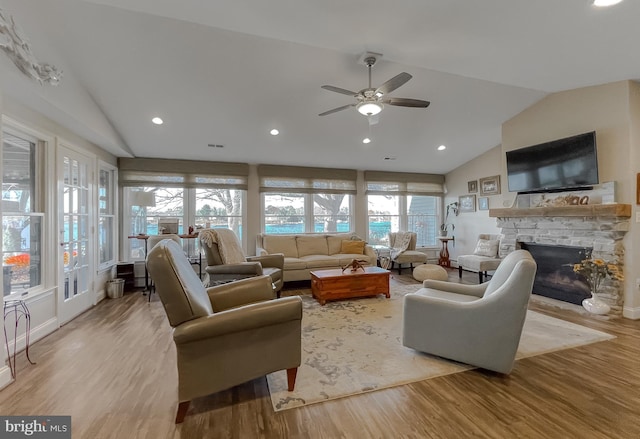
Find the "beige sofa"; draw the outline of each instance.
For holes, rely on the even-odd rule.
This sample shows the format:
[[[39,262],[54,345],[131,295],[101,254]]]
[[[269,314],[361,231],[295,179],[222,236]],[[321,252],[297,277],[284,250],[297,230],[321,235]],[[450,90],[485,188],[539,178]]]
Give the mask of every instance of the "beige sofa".
[[[373,248],[365,244],[363,250],[363,254],[353,253],[341,253],[343,246],[343,241],[351,241],[358,240],[354,233],[336,233],[334,234],[306,234],[292,235],[258,234],[256,238],[256,256],[262,256],[277,253],[284,254],[283,282],[311,279],[309,271],[336,268],[340,268],[350,263],[353,259],[364,260],[371,265],[376,265],[377,256]]]

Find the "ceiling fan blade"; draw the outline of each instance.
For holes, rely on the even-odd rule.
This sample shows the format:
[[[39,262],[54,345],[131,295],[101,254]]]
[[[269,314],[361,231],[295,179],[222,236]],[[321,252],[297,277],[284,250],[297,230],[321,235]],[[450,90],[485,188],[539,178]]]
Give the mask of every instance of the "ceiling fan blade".
[[[346,105],[332,109],[319,114],[319,116],[323,116],[337,112],[354,106],[357,104],[349,104],[347,105]]]
[[[427,108],[431,102],[422,100],[405,98],[391,98],[387,99],[382,101],[382,103],[394,106],[412,107],[423,108]]]
[[[324,85],[320,88],[327,90],[355,97],[356,95],[357,97],[358,93],[341,88],[329,85]]]
[[[412,78],[412,75],[405,72],[402,72],[389,80],[383,84],[376,90],[376,94],[382,93],[383,95],[389,93],[398,88],[407,82]]]

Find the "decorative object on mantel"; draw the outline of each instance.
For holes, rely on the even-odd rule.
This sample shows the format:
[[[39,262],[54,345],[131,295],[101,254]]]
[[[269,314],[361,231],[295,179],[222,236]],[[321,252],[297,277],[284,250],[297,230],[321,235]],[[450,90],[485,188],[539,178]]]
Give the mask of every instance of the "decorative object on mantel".
[[[501,193],[500,181],[500,177],[501,176],[498,175],[479,179],[480,189],[480,195],[496,195]]]
[[[611,204],[615,203],[615,182],[612,181],[603,183],[595,187],[591,190],[567,191],[559,193],[546,193],[518,194],[514,205],[518,208],[558,207],[561,206],[582,205],[603,204]]]
[[[574,264],[573,269],[574,272],[584,277],[590,288],[592,297],[582,300],[582,306],[589,312],[595,314],[607,314],[610,310],[610,306],[603,301],[598,296],[598,290],[603,280],[607,277],[617,281],[623,281],[624,277],[619,268],[617,263],[608,262],[598,258],[583,259],[580,263]]]
[[[474,195],[467,195],[465,196],[460,196],[459,199],[459,204],[460,208],[459,209],[460,212],[475,212],[476,210],[476,196]]]
[[[58,84],[62,76],[62,71],[49,64],[43,63],[39,63],[31,51],[30,45],[19,26],[15,22],[13,17],[0,9],[0,46],[14,63],[24,74],[33,79],[37,80],[40,84],[47,83],[54,86]]]
[[[477,193],[478,189],[478,180],[468,181],[468,192],[471,193]]]

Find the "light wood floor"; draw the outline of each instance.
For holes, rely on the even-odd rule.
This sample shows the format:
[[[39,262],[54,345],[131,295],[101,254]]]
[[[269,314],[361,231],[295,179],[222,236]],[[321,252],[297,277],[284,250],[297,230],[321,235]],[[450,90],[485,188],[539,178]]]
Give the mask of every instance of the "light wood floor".
[[[276,413],[272,409],[265,378],[257,379],[235,388],[193,401],[183,425],[174,426],[177,393],[174,349],[168,323],[157,295],[150,302],[138,292],[120,299],[107,300],[32,346],[31,355],[38,365],[28,365],[24,354],[19,355],[17,381],[0,391],[0,414],[5,415],[72,415],[73,438],[468,438],[640,438],[640,321],[594,317],[535,302],[530,307],[537,311],[613,334],[617,339],[517,361],[513,374],[506,376],[476,370]],[[391,281],[397,284],[417,283],[409,275],[395,275]],[[466,273],[464,282],[477,282],[476,274]],[[458,282],[457,271],[451,270],[450,279]],[[300,285],[287,289],[290,295]]]

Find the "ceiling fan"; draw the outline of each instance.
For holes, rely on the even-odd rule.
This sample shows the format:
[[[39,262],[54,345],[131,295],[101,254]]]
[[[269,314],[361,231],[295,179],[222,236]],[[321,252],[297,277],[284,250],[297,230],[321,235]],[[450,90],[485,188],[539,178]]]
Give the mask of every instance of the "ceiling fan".
[[[347,109],[351,107],[356,107],[358,112],[368,117],[374,116],[381,112],[385,104],[395,106],[422,108],[427,108],[431,102],[417,99],[397,98],[387,97],[387,95],[407,82],[413,77],[409,73],[403,72],[390,79],[377,88],[372,88],[371,83],[371,68],[376,62],[379,54],[368,53],[363,57],[364,64],[368,67],[369,77],[369,87],[356,92],[329,85],[322,85],[323,89],[351,96],[356,98],[357,102],[332,109],[319,114],[319,116],[323,116]]]

